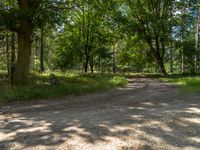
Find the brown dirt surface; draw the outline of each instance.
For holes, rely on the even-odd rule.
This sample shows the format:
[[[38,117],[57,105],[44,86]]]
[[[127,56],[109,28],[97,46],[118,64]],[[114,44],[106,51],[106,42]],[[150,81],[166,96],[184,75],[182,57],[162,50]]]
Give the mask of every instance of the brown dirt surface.
[[[135,78],[129,79],[129,83],[127,87],[115,89],[107,92],[91,94],[82,96],[69,96],[62,99],[42,100],[23,103],[17,103],[0,107],[0,150],[200,150],[200,94],[193,94],[181,93],[177,87],[171,84],[162,82],[157,79],[143,78]]]

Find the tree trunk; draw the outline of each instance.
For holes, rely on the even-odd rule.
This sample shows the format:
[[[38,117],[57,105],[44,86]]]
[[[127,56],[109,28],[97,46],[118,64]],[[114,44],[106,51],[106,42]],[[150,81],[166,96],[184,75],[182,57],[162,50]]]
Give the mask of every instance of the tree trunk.
[[[27,13],[28,11],[28,17],[23,15],[20,21],[17,34],[18,34],[18,43],[17,60],[15,73],[14,82],[15,84],[20,85],[26,84],[28,81],[29,68],[30,64],[31,50],[31,40],[32,32],[33,28],[32,23],[34,16],[42,1],[43,0],[18,0],[18,6],[20,11],[24,13]]]
[[[170,42],[170,47],[169,45],[170,51],[170,72],[173,73],[173,53],[172,42]]]
[[[44,72],[44,31],[42,27],[41,29],[40,42],[40,71],[41,73]]]
[[[164,64],[163,59],[159,56],[157,56],[157,63],[159,67],[159,70],[162,75],[167,75],[167,74]]]
[[[161,68],[159,68],[162,75],[167,75],[166,70],[164,66],[163,60],[161,63],[160,61],[159,67]]]
[[[70,69],[73,69],[74,65],[74,64],[73,51],[71,49],[70,54]]]
[[[84,65],[84,70],[86,74],[88,70],[88,62],[87,59]]]
[[[15,84],[20,85],[26,84],[28,81],[29,68],[30,64],[31,48],[31,42],[32,28],[31,23],[27,20],[22,20],[20,24],[20,29],[18,33],[18,43],[17,62],[16,67],[15,76],[14,80]]]
[[[98,60],[98,73],[102,72],[101,71],[101,59],[99,55]]]
[[[163,53],[163,57],[161,56],[160,51],[160,47],[158,42],[156,42],[157,44],[156,43],[156,48],[153,47],[153,44],[147,41],[151,49],[151,51],[152,51],[155,58],[157,64],[159,68],[160,73],[163,75],[167,75],[166,69],[165,68],[163,59],[164,55],[164,51]]]
[[[8,31],[6,31],[6,50],[7,64],[7,73],[10,78],[10,59],[9,46],[9,38]]]
[[[115,45],[113,45],[113,73],[116,73],[116,52]]]
[[[181,72],[184,73],[185,71],[185,64],[184,60],[185,62],[184,54],[183,45],[180,51],[181,57]]]
[[[156,36],[155,41],[155,47],[156,47],[154,51],[157,52],[155,54],[157,61],[157,63],[159,67],[160,72],[162,75],[166,75],[167,74],[166,71],[164,64],[163,57],[164,59],[164,53],[165,51],[164,44],[160,37]]]
[[[186,35],[184,26],[185,20],[184,14],[185,16],[186,12],[185,7],[185,4],[183,8],[182,6],[181,12],[182,16],[181,17],[181,23],[182,21],[181,26],[181,45],[182,45],[180,50],[181,62],[181,72],[184,73],[185,71],[185,62],[184,49],[183,44],[185,37],[185,33]]]
[[[88,68],[89,58],[87,55],[85,58],[84,69],[85,73],[87,73],[88,72]]]
[[[10,68],[10,84],[13,85],[14,83],[14,79],[15,65],[15,58],[16,60],[15,51],[15,35],[16,34],[12,33],[11,38],[11,53]]]
[[[200,31],[199,33],[200,27],[200,5],[197,10],[197,16],[196,25],[195,40],[195,49],[196,53],[195,60],[196,71],[200,70],[199,69],[199,50],[200,46],[198,45],[200,45],[199,40],[199,35]]]
[[[94,71],[94,61],[93,56],[91,56],[90,61],[90,66],[91,72],[93,75]]]

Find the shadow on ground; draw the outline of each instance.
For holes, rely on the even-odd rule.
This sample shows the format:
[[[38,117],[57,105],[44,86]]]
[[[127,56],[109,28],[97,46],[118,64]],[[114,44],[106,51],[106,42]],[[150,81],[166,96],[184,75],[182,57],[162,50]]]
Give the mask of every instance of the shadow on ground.
[[[79,97],[81,103],[64,103],[53,105],[50,107],[30,109],[20,109],[16,111],[8,111],[0,115],[0,150],[21,149],[94,149],[118,149],[155,150],[160,149],[167,150],[178,149],[176,150],[200,149],[200,95],[182,95],[178,92],[177,87],[161,82],[155,79],[136,79],[131,81],[128,87],[97,95],[91,95]]]

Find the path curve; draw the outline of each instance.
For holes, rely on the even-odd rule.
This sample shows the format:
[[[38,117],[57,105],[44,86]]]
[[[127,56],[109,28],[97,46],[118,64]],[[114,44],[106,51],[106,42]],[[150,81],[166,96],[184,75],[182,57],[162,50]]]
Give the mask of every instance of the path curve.
[[[157,79],[141,78],[129,79],[128,87],[111,90],[107,92],[91,94],[83,96],[70,96],[60,99],[35,101],[28,103],[13,104],[8,106],[4,106],[0,108],[0,149],[3,150],[24,150],[28,149],[33,150],[59,149],[86,150],[155,150],[200,150],[200,94],[184,94],[180,92],[176,86],[171,84],[162,82]]]

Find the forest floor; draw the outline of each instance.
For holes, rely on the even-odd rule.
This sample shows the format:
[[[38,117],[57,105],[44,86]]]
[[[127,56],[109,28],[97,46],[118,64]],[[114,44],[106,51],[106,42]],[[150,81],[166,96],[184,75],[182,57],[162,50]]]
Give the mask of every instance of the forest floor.
[[[196,93],[182,93],[177,86],[170,83],[161,82],[157,79],[143,78],[129,79],[129,83],[127,87],[112,90],[105,92],[80,96],[69,96],[62,99],[42,100],[33,102],[14,103],[0,108],[0,150],[10,150],[14,149],[18,150],[41,150],[45,149],[54,150],[64,149],[69,150],[200,150],[200,94]]]

